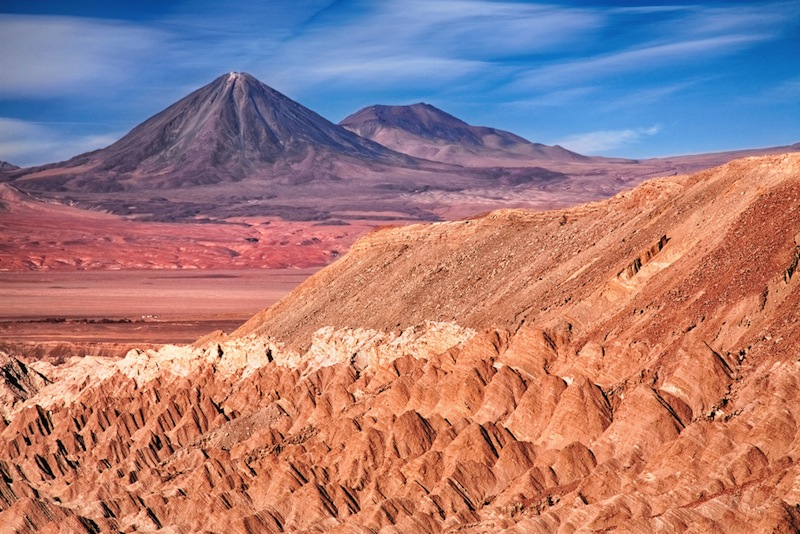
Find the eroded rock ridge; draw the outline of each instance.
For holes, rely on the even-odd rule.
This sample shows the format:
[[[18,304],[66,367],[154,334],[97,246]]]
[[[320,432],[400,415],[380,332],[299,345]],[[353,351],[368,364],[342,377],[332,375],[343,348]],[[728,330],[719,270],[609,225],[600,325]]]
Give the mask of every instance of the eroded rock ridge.
[[[792,532],[800,528],[800,444],[796,416],[800,398],[798,258],[800,254],[800,156],[784,155],[740,160],[707,172],[649,182],[609,200],[555,212],[498,211],[480,219],[380,230],[361,239],[348,254],[228,336],[217,332],[190,346],[131,352],[123,359],[75,358],[55,367],[11,355],[2,361],[5,405],[0,436],[0,524],[13,531],[279,532],[283,531],[394,532],[561,532],[614,530],[636,532]]]

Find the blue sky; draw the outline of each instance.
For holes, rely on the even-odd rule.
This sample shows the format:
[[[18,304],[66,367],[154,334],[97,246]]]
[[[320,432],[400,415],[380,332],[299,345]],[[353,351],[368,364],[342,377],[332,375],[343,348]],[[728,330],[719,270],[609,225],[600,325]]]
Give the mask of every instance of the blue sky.
[[[272,0],[229,3],[207,0],[168,1],[2,0],[0,14],[0,158],[22,166],[57,161],[110,144],[139,123],[225,72],[246,71],[335,123],[365,105],[428,102],[472,124],[506,129],[536,142],[559,144],[582,153],[638,158],[791,144],[800,140],[800,6],[797,0],[769,2],[536,2],[505,0]]]

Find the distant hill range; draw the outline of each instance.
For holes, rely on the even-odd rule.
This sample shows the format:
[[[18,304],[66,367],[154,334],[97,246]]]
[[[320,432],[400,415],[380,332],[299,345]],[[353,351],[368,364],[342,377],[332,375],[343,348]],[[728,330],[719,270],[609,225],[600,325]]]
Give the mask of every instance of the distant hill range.
[[[8,182],[21,191],[85,209],[101,210],[136,219],[168,221],[263,216],[309,221],[342,220],[424,221],[461,217],[501,207],[554,208],[604,198],[650,177],[691,171],[729,161],[738,153],[641,161],[583,156],[559,147],[533,143],[504,130],[473,126],[428,104],[366,107],[336,125],[247,74],[233,72],[221,76],[139,125],[120,140],[106,148],[77,156],[67,161],[23,169],[0,167],[0,182]]]
[[[5,161],[0,161],[0,172],[19,169],[19,167]]]
[[[364,108],[341,121],[340,125],[364,137],[399,152],[421,158],[473,167],[546,165],[558,162],[585,162],[591,159],[558,146],[550,146],[531,142],[510,132],[487,127],[473,126],[429,104],[419,103],[406,106],[393,106],[375,105]]]
[[[142,219],[169,220],[264,215],[296,220],[318,220],[367,217],[391,220],[439,220],[441,199],[423,195],[432,192],[457,193],[473,190],[480,198],[485,190],[531,184],[546,189],[569,178],[562,172],[539,168],[468,170],[458,166],[421,159],[392,150],[332,123],[245,73],[231,73],[221,76],[144,122],[111,146],[74,157],[68,161],[3,173],[2,181],[13,183],[18,189],[85,208],[98,209]]]

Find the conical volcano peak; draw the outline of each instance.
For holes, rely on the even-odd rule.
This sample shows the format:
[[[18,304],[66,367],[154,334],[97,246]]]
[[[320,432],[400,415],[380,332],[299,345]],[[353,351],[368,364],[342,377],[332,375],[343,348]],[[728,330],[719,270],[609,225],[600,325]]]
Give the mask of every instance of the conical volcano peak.
[[[75,157],[65,164],[67,168],[82,167],[80,183],[65,185],[58,177],[39,182],[40,186],[71,190],[170,189],[187,185],[200,185],[286,175],[291,168],[314,169],[313,179],[331,178],[320,161],[349,161],[357,165],[406,165],[412,160],[334,124],[247,73],[233,71],[222,75],[141,124],[121,139],[105,149]],[[67,171],[67,180],[74,181],[74,171]]]
[[[276,91],[250,74],[245,72],[232,71],[225,75],[219,77],[218,80],[224,79],[226,84],[236,85],[238,82],[252,86],[258,86],[269,89],[271,91]]]
[[[240,81],[244,82],[249,75],[237,72],[230,72],[227,76],[225,81],[226,85],[234,85]]]
[[[290,104],[295,107],[300,107],[297,103],[273,88],[257,79],[249,73],[232,71],[227,74],[220,76],[203,88],[195,92],[202,94],[203,89],[208,88],[209,90],[203,95],[209,98],[213,98],[216,92],[222,92],[235,91],[242,96],[248,96],[252,95],[255,99],[265,99],[270,101],[274,105],[279,101]]]

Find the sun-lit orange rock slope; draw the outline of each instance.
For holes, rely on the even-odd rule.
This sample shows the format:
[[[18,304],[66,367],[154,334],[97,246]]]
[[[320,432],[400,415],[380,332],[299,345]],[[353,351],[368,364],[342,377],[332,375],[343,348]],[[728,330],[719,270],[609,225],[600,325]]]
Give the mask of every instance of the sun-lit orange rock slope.
[[[131,352],[123,359],[76,358],[56,367],[9,354],[3,361],[3,427],[0,436],[0,523],[7,531],[333,532],[793,532],[800,528],[800,310],[800,154],[743,159],[705,172],[649,182],[606,201],[552,212],[500,211],[478,219],[381,230],[360,239],[348,254],[230,335],[213,334],[190,346]]]

